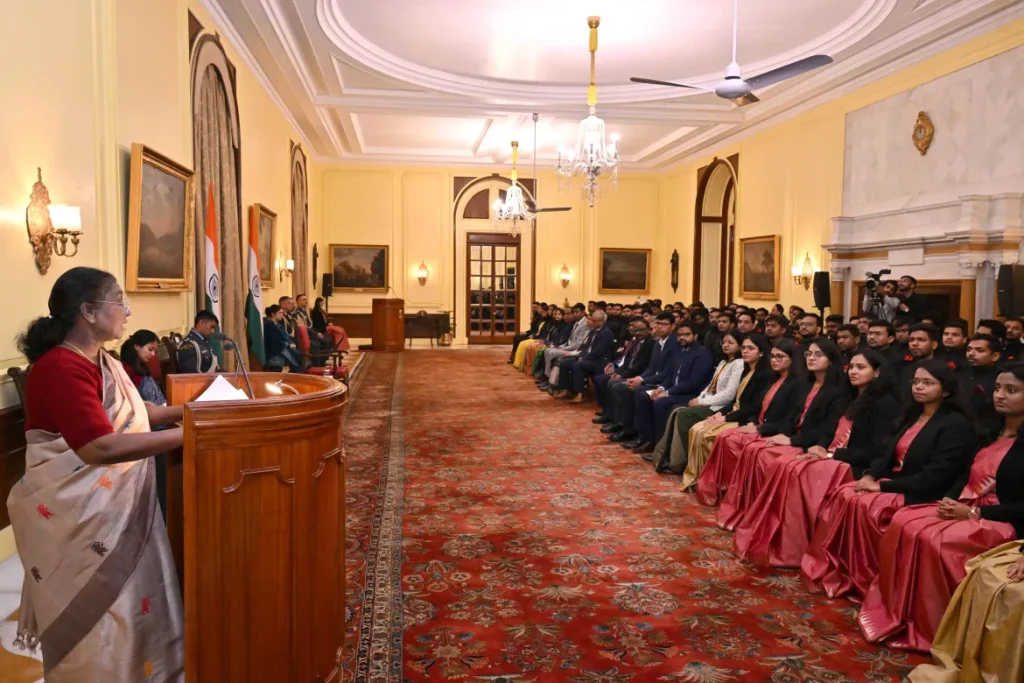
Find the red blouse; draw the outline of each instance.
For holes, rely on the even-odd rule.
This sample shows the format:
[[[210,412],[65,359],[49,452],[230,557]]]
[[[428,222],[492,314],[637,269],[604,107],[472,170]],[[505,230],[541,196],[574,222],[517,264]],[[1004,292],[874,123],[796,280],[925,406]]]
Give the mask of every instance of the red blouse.
[[[73,450],[77,450],[97,439],[114,431],[103,405],[103,380],[100,368],[76,352],[65,347],[57,347],[45,353],[31,368],[26,382],[26,431],[34,429],[61,434]]]

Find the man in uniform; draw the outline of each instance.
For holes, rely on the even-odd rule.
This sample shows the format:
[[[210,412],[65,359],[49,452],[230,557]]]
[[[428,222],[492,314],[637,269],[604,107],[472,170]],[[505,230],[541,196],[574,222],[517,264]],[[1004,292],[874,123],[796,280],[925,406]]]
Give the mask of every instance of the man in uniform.
[[[210,311],[203,309],[196,314],[193,327],[178,348],[177,357],[177,365],[178,373],[187,374],[212,373],[218,370],[217,358],[209,344],[209,340],[215,331],[219,323],[217,316]]]

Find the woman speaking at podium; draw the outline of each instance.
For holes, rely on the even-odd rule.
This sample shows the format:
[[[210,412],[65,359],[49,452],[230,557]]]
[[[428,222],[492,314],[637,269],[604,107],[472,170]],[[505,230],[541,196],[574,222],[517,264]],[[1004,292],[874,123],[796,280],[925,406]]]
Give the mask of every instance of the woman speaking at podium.
[[[182,603],[167,533],[157,505],[154,456],[182,445],[181,428],[152,432],[151,427],[180,421],[183,409],[145,403],[120,364],[100,348],[103,343],[122,338],[131,305],[112,274],[78,266],[59,276],[48,298],[49,315],[35,320],[19,338],[19,347],[32,365],[26,385],[26,474],[10,493],[8,507],[25,577],[16,642],[24,647],[41,649],[46,683],[81,682],[182,681],[184,663]]]

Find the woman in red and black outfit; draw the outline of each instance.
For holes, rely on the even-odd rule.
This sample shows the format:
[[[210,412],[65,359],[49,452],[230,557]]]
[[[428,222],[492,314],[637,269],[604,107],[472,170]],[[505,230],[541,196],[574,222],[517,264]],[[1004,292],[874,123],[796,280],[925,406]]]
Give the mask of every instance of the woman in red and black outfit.
[[[930,360],[920,365],[914,373],[911,391],[914,403],[905,412],[887,453],[873,462],[869,472],[858,481],[839,487],[823,507],[813,538],[801,563],[802,574],[811,590],[822,589],[831,597],[846,595],[858,600],[864,596],[878,572],[878,545],[895,512],[903,507],[939,500],[968,467],[977,446],[973,428],[958,398],[957,374],[942,360]]]

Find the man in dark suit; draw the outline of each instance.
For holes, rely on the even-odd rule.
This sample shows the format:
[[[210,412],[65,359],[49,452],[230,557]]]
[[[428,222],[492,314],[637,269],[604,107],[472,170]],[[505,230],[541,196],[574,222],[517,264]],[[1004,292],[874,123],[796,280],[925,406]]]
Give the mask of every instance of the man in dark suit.
[[[669,414],[677,406],[684,405],[699,395],[710,380],[714,371],[714,362],[710,351],[697,343],[697,338],[690,323],[680,323],[677,328],[677,337],[680,349],[679,360],[674,371],[667,380],[662,382],[651,392],[634,392],[634,429],[638,435],[634,441],[622,443],[623,447],[632,449],[636,454],[653,453],[655,443],[659,440],[666,426]]]
[[[672,329],[674,320],[672,315],[664,313],[658,315],[654,320],[652,333],[654,340],[651,349],[651,357],[646,369],[640,375],[609,385],[609,400],[612,422],[602,427],[602,432],[609,434],[609,439],[616,442],[634,440],[637,433],[632,429],[634,414],[634,392],[653,389],[674,373],[679,351],[678,343]]]
[[[655,341],[650,335],[651,331],[649,323],[641,318],[635,318],[628,324],[632,338],[627,342],[622,354],[616,360],[605,367],[603,374],[595,375],[594,380],[596,397],[600,409],[593,421],[596,424],[608,424],[612,422],[609,400],[609,384],[617,382],[623,382],[642,373],[648,366]]]
[[[590,316],[587,323],[591,330],[588,340],[584,345],[582,353],[578,356],[564,358],[559,365],[559,390],[553,397],[557,399],[566,398],[572,395],[571,403],[582,403],[586,376],[598,375],[614,356],[615,346],[613,332],[606,326],[607,316],[603,310],[597,309]]]

